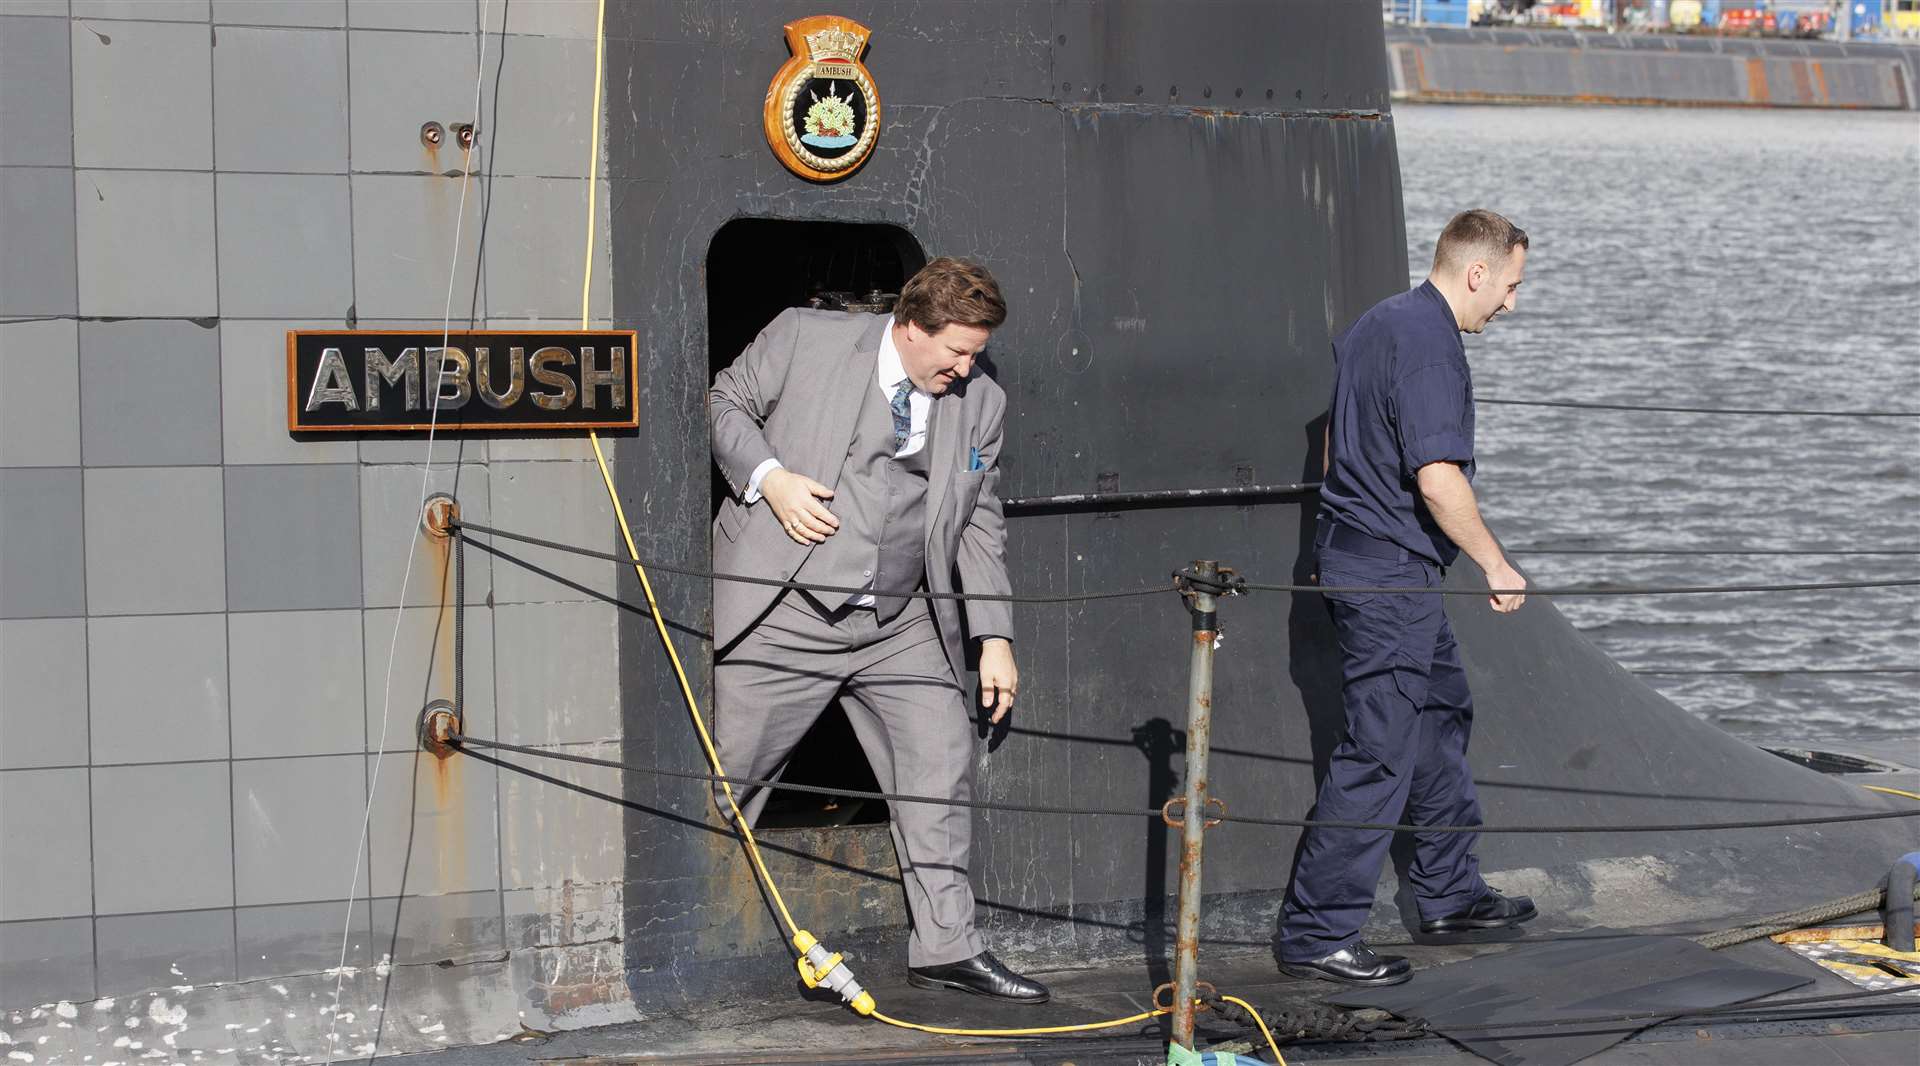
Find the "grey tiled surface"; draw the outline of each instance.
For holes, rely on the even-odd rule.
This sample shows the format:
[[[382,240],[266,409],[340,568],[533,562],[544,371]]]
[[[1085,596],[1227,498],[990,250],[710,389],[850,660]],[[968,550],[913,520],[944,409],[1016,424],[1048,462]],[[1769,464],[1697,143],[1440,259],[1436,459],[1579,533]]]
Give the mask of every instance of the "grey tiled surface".
[[[345,176],[221,174],[217,183],[220,306],[223,314],[241,316],[345,316],[352,301],[349,188]]]
[[[101,917],[96,924],[100,995],[117,996],[154,988],[232,981],[235,973],[233,912],[228,909]]]
[[[472,252],[478,235],[482,198],[478,183],[469,188],[463,216],[460,212],[460,179],[452,176],[362,175],[353,176],[355,297],[358,311],[365,318],[438,318],[446,309],[456,218],[462,217],[461,250],[453,282],[452,315],[457,321],[484,314],[484,307],[475,308],[477,266]]]
[[[88,623],[88,653],[93,761],[98,764],[225,758],[229,753],[226,625],[222,614],[91,618]]]
[[[222,439],[226,464],[274,464],[354,462],[358,451],[353,439],[294,440],[287,432],[285,334],[289,329],[341,329],[339,320],[222,321],[220,334]]]
[[[72,126],[69,31],[66,23],[56,20],[0,16],[0,128],[8,131],[0,141],[0,165],[69,165],[72,160]],[[10,7],[0,6],[0,12],[12,11]]]
[[[432,895],[499,888],[499,869],[496,842],[496,769],[487,763],[456,757],[444,760],[418,750],[367,757],[371,782],[376,758],[381,761],[370,829],[372,886],[375,896]]]
[[[231,737],[234,757],[316,755],[363,751],[365,739],[362,613],[357,610],[269,612],[228,616]]]
[[[466,962],[497,955],[505,949],[501,894],[495,890],[374,900],[372,912],[374,956],[390,955],[394,965],[448,962]]]
[[[620,736],[617,609],[608,603],[591,602],[566,604],[502,604],[494,609],[496,638],[499,648],[508,650],[513,667],[497,677],[499,740],[516,744],[543,745],[614,739]]]
[[[500,529],[534,532],[544,538],[612,553],[618,550],[616,523],[597,463],[492,463],[492,512]],[[619,564],[523,544],[502,544],[502,550],[585,587],[611,596],[618,591]],[[503,559],[496,565],[496,603],[587,601],[594,597]]]
[[[239,908],[235,913],[240,981],[326,971],[340,964],[342,934],[347,936],[346,966],[368,966],[378,961],[372,953],[368,903],[363,899],[355,903],[349,920],[346,901]]]
[[[82,443],[85,460],[89,466],[181,466],[219,463],[221,454],[218,334],[215,329],[185,320],[134,320],[114,322],[82,322],[79,327]]]
[[[359,841],[358,814],[365,800],[365,756],[349,755],[234,762],[233,789],[236,894],[238,905],[298,903],[335,897],[347,889]],[[352,895],[364,899],[366,892],[364,861]]]
[[[344,33],[309,30],[225,27],[218,29],[219,45],[214,51],[215,153],[219,169],[287,172],[344,173],[347,155],[346,40]],[[284,13],[298,18],[299,7],[264,3],[255,14]]]
[[[466,3],[461,0],[348,0],[348,25],[355,27],[441,31],[471,35],[476,30],[478,22],[477,4]]]
[[[232,906],[232,882],[229,762],[97,767],[91,772],[94,819],[94,896],[98,915]]]
[[[76,310],[75,253],[75,206],[73,178],[65,169],[0,167],[0,233],[6,233],[7,253],[0,256],[0,315],[19,316],[70,315]]]
[[[57,16],[64,17],[68,14],[69,6],[67,0],[0,0],[0,8],[10,15]]]
[[[433,120],[450,129],[455,123],[475,123],[475,78],[479,60],[475,37],[409,33],[355,32],[351,52],[351,146],[355,172],[380,171],[440,173],[460,169],[465,153],[450,136],[435,148],[422,143],[420,133],[423,123]],[[489,77],[499,57],[495,53],[486,66]],[[476,153],[475,170],[484,170]],[[395,101],[406,101],[405,107],[395,107]],[[470,31],[473,11],[467,11]]]
[[[623,812],[618,805],[518,774],[501,775],[503,821],[502,874],[504,888],[555,887],[568,883],[617,881],[622,877],[624,861]],[[622,795],[621,774],[614,769],[556,762],[542,770],[555,778],[615,796]],[[612,743],[568,748],[571,753],[606,759],[620,759],[620,744]]]
[[[0,1002],[12,1005],[40,1005],[64,1000],[85,1000],[95,997],[93,963],[93,921],[90,917],[58,920],[0,923]]]
[[[88,704],[86,654],[86,621],[81,618],[0,620],[0,769],[55,766],[82,766],[88,763]]]
[[[362,570],[364,603],[370,607],[397,606],[405,583],[405,605],[435,605],[452,600],[453,567],[447,542],[425,534],[420,524],[423,483],[430,493],[450,493],[458,499],[465,519],[491,525],[487,468],[476,463],[457,466],[435,466],[429,474],[423,466],[366,466],[361,473]],[[492,590],[486,553],[468,550],[466,564],[466,590],[469,606],[483,602]]]
[[[94,17],[112,19],[171,20],[205,23],[209,18],[209,0],[72,0],[71,13],[76,18]]]
[[[503,5],[506,33],[584,38],[591,42],[596,33],[597,12],[595,0],[540,0],[536,3],[515,2]],[[502,30],[500,13],[496,12],[489,15],[487,28],[491,31]]]
[[[212,19],[217,24],[239,24],[332,27],[343,27],[346,23],[346,0],[212,0]],[[226,37],[222,36],[222,48],[226,43]]]
[[[536,178],[503,178],[493,181],[489,241],[519,249],[514,255],[489,255],[486,262],[486,313],[493,317],[562,318],[570,315],[577,327],[581,297],[580,271],[585,251],[584,221],[588,189],[584,180]],[[596,271],[592,280],[590,318],[604,317],[610,304],[610,271]],[[602,181],[596,201],[596,247],[604,247],[608,241],[609,195],[607,182]]]
[[[225,471],[226,571],[228,609],[238,611],[344,608],[361,606],[360,569],[359,468],[349,464],[236,467]]]
[[[482,113],[489,117],[489,132],[485,139],[492,152],[492,174],[499,175],[585,176],[589,170],[588,141],[592,131],[594,44],[590,26],[586,38],[489,36],[488,51],[501,57],[497,86],[492,83],[494,63],[488,62],[489,83]]]
[[[80,311],[85,315],[206,317],[216,314],[213,177],[210,173],[144,171],[79,170],[73,178],[79,265]]]
[[[76,20],[71,30],[73,101],[74,162],[77,166],[166,169],[206,169],[212,166],[212,119],[208,105],[211,98],[212,42],[207,26],[142,21],[105,25]],[[152,12],[157,5],[143,2],[136,9]]]
[[[364,617],[367,750],[410,752],[416,748],[415,729],[421,712],[432,700],[453,700],[453,611],[430,608],[368,610]],[[493,685],[488,683],[494,672],[493,612],[486,607],[470,605],[466,613],[465,654],[468,683],[465,690],[464,731],[476,737],[494,737],[496,728]],[[391,647],[393,651],[390,685],[387,666]]]
[[[87,769],[0,770],[0,856],[0,921],[69,917],[89,913],[91,872],[89,852]]]
[[[76,324],[71,321],[0,323],[0,466],[75,466],[80,463],[78,342]]]
[[[79,469],[44,469],[0,469],[0,539],[7,547],[0,557],[0,617],[55,617],[85,614],[85,578],[82,568],[82,478]]]
[[[96,615],[192,613],[221,611],[225,607],[222,481],[219,467],[157,467],[86,470],[86,563],[88,612]]]

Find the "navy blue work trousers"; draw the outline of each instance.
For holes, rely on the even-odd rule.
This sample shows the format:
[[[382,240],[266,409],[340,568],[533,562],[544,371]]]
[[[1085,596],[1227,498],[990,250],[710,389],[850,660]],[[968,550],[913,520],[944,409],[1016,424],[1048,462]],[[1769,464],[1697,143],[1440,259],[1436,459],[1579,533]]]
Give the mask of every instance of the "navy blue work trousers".
[[[1427,825],[1477,825],[1482,819],[1466,756],[1473,716],[1469,689],[1441,596],[1434,594],[1326,594],[1342,656],[1345,731],[1333,752],[1312,813],[1312,819]],[[1282,911],[1278,945],[1284,962],[1312,961],[1357,941],[1370,912],[1392,838],[1391,832],[1310,828],[1304,838]],[[1473,851],[1478,833],[1416,833],[1409,877],[1423,918],[1437,918],[1465,910],[1486,891]],[[1329,587],[1434,587],[1443,580],[1441,567],[1417,558],[1398,561],[1362,556],[1324,546],[1319,549],[1320,584]]]

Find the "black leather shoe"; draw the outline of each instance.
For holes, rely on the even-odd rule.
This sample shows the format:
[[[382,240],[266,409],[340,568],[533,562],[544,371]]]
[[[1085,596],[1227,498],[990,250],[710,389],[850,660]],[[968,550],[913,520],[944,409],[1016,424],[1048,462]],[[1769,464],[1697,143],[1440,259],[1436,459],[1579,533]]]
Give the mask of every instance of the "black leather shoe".
[[[1324,980],[1355,986],[1383,986],[1400,984],[1412,978],[1412,966],[1403,956],[1377,956],[1364,941],[1356,941],[1341,950],[1315,960],[1304,962],[1280,962],[1281,971],[1293,977]]]
[[[1040,1004],[1050,1000],[1050,992],[1045,986],[1030,978],[1014,973],[986,950],[972,958],[952,963],[920,968],[908,968],[908,982],[914,987],[930,989],[951,988],[991,998],[1026,1004]]]
[[[1530,898],[1523,896],[1508,897],[1489,887],[1487,893],[1464,911],[1440,918],[1420,921],[1422,933],[1451,933],[1508,928],[1532,919],[1538,914]]]

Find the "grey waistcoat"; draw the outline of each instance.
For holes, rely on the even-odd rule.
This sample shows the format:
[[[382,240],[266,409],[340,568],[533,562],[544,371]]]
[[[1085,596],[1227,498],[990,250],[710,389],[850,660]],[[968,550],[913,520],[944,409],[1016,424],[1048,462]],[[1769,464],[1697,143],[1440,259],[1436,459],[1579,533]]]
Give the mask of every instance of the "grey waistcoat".
[[[911,456],[895,460],[891,409],[875,383],[869,379],[855,434],[829,507],[840,520],[840,529],[812,551],[795,575],[795,580],[828,585],[872,587],[878,620],[886,622],[898,614],[908,601],[885,594],[914,591],[924,578],[927,531],[926,503],[931,439]],[[817,597],[822,603],[838,606],[857,596],[826,593]]]

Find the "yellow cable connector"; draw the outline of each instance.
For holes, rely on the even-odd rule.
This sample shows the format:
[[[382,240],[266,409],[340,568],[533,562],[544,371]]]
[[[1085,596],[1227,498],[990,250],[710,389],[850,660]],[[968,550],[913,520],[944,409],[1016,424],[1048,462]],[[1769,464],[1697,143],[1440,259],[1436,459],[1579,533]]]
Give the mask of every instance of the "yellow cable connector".
[[[823,986],[836,993],[861,1016],[872,1015],[877,1007],[874,999],[859,983],[845,963],[841,953],[830,953],[808,930],[798,930],[793,937],[793,943],[800,956],[795,963],[804,984],[811,989]]]

